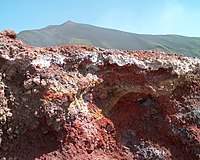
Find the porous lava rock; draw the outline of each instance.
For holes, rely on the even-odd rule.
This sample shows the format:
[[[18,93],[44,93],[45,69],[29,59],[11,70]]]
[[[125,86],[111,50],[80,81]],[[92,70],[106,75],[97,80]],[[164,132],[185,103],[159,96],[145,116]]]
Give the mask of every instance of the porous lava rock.
[[[69,160],[117,159],[129,160],[133,159],[140,160],[146,159],[165,160],[200,160],[200,59],[168,54],[157,50],[147,51],[123,51],[84,46],[77,46],[73,45],[67,46],[41,48],[28,46],[17,40],[14,31],[2,31],[0,35],[0,159],[19,160],[49,159],[58,160]]]

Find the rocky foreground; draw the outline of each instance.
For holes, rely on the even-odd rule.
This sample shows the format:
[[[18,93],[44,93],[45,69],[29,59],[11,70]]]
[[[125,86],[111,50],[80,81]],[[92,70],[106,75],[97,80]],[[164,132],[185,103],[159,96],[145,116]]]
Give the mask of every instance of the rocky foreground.
[[[158,51],[130,51],[108,50],[100,48],[81,46],[68,46],[41,48],[28,46],[17,40],[14,31],[2,31],[0,35],[0,160],[31,160],[35,159],[46,160],[94,160],[129,160],[133,159],[140,160],[146,159],[163,160],[200,160],[200,59],[172,55]]]

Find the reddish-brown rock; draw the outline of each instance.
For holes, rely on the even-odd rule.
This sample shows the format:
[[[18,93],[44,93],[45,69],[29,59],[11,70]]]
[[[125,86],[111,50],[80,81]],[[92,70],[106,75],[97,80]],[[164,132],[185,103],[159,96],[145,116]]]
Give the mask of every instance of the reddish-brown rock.
[[[104,160],[109,159],[120,159],[127,160],[131,159],[196,160],[200,159],[200,60],[196,58],[191,58],[173,55],[158,51],[130,51],[108,50],[100,48],[81,46],[68,46],[41,48],[28,46],[15,39],[15,35],[13,31],[4,31],[0,33],[0,159],[22,159],[26,160],[37,159],[69,159],[78,160],[82,159],[87,160],[100,159]]]
[[[8,37],[12,39],[16,39],[17,36],[16,35],[15,31],[11,30],[4,30],[2,33],[3,35]]]

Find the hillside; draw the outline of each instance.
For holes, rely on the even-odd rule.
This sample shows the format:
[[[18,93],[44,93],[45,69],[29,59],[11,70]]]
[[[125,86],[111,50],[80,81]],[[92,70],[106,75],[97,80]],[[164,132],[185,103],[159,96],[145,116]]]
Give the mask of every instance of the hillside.
[[[117,30],[103,28],[85,24],[76,23],[71,21],[68,21],[60,25],[52,25],[41,29],[22,31],[16,36],[25,43],[34,46],[41,46],[39,47],[48,46],[57,46],[71,44],[85,45],[89,45],[106,48],[112,48],[126,50],[146,50],[157,49],[169,52],[187,55],[188,56],[200,57],[200,38],[196,37],[188,37],[176,35],[149,35],[130,33]]]

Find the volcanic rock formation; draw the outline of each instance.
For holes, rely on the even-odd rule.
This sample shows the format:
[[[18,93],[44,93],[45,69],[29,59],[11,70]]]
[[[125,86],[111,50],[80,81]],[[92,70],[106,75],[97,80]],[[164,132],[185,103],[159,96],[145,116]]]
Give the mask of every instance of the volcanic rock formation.
[[[100,48],[81,46],[68,46],[41,48],[28,46],[16,39],[16,34],[12,31],[2,31],[0,35],[0,159],[7,159],[11,160],[56,159],[88,160],[93,159],[119,159],[128,160],[132,159],[189,160],[200,160],[200,59],[179,56],[157,51],[131,51],[107,50]]]

